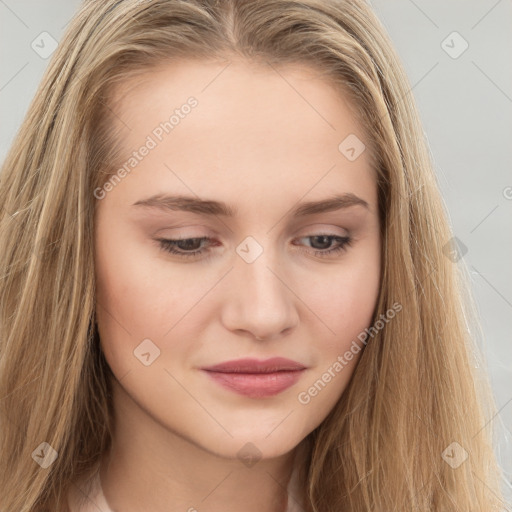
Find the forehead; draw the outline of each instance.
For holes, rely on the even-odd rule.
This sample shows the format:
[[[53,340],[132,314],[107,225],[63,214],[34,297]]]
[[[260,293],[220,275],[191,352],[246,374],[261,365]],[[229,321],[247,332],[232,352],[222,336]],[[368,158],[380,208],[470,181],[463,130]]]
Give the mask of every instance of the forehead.
[[[111,92],[112,110],[123,115],[129,129],[133,123],[141,124],[141,113],[145,118],[157,112],[160,119],[167,111],[171,111],[190,96],[195,96],[201,104],[201,118],[204,123],[208,120],[207,113],[216,115],[217,127],[224,127],[219,122],[235,115],[239,117],[253,113],[252,123],[257,123],[262,116],[272,121],[278,118],[287,118],[291,123],[298,118],[304,122],[313,120],[312,130],[318,123],[337,131],[348,127],[362,131],[353,114],[358,111],[341,88],[319,70],[305,63],[284,64],[280,66],[243,60],[225,61],[214,61],[178,59],[161,63],[158,67],[143,71],[118,83]]]
[[[355,159],[347,158],[345,140],[356,140],[362,145],[368,142],[353,113],[355,107],[343,93],[312,67],[297,64],[278,67],[241,61],[215,61],[181,60],[169,62],[119,85],[113,92],[111,105],[123,156],[117,165],[126,163],[131,154],[151,139],[155,146],[143,160],[138,162],[128,181],[132,187],[152,193],[160,193],[164,182],[179,188],[178,192],[205,196],[220,195],[227,190],[264,197],[271,193],[277,200],[285,189],[300,197],[310,190],[314,193],[351,192],[358,194],[375,183],[367,150]],[[184,108],[190,98],[194,98],[196,106]]]

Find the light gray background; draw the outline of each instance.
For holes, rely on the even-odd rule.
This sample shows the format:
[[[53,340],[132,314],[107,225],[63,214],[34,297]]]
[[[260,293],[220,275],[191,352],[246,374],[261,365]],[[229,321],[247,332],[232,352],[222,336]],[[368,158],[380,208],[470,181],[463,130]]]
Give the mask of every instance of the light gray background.
[[[373,0],[371,4],[388,31],[406,68],[420,112],[455,235],[467,248],[464,259],[471,273],[472,283],[486,340],[483,348],[500,412],[493,422],[501,439],[497,449],[508,478],[512,483],[512,346],[510,333],[512,326],[512,16],[512,0],[428,0]],[[73,0],[0,0],[0,162],[4,158],[49,60],[41,58],[30,46],[45,31],[58,41],[80,1]],[[469,44],[466,51],[455,59],[446,51],[457,52],[464,44],[454,30]]]

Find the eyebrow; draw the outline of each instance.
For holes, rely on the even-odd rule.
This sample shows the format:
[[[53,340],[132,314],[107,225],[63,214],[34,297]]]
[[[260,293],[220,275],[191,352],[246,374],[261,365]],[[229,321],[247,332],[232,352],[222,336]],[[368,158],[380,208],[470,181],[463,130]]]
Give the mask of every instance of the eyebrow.
[[[238,209],[223,202],[181,195],[170,195],[158,194],[135,202],[132,206],[139,206],[166,211],[184,211],[202,215],[215,216],[234,217],[238,214]],[[340,210],[359,205],[369,210],[368,202],[352,193],[345,193],[336,195],[322,200],[306,202],[300,204],[292,210],[291,215],[295,217],[301,217]]]

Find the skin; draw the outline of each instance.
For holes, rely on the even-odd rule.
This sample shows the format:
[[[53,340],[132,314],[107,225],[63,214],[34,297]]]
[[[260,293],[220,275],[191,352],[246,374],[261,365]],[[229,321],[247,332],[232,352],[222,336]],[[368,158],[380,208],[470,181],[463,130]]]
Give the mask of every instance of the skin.
[[[114,374],[113,395],[116,423],[112,449],[102,460],[100,475],[104,493],[111,508],[125,512],[186,510],[206,512],[253,511],[284,511],[295,454],[302,440],[319,425],[336,404],[351,378],[361,351],[307,404],[299,403],[298,394],[308,390],[371,322],[380,285],[380,241],[375,174],[369,163],[368,149],[352,162],[337,147],[350,133],[366,140],[345,99],[309,67],[296,65],[276,69],[243,61],[223,62],[177,61],[118,86],[112,108],[118,121],[116,128],[126,159],[145,142],[148,135],[191,95],[199,104],[128,174],[97,203],[95,223],[95,256],[97,291],[97,317],[102,349]],[[244,396],[219,386],[198,368],[244,357],[263,359],[282,355],[307,366],[298,383],[273,397],[257,398]],[[134,206],[137,201],[165,192],[221,201],[239,210],[234,218]],[[368,202],[368,209],[360,205],[294,219],[289,212],[300,203],[327,199],[336,193],[352,193]],[[209,236],[213,242],[177,247],[183,252],[204,248],[203,255],[186,259],[166,252],[155,239],[195,238]],[[133,353],[145,338],[159,348],[160,356],[146,367]],[[235,249],[250,235],[264,251],[250,264]],[[262,457],[249,468],[236,453],[250,441]],[[340,252],[322,256],[315,254],[339,246],[338,240],[317,238],[322,234],[352,237],[352,243]]]

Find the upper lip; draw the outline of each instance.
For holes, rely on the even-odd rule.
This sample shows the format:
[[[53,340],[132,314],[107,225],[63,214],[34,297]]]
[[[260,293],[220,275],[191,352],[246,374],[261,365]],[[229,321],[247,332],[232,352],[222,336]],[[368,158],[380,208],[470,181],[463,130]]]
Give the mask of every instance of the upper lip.
[[[202,368],[203,370],[230,373],[270,373],[279,371],[294,370],[301,370],[307,368],[302,364],[286,358],[279,357],[275,357],[265,360],[260,360],[249,358],[228,361],[211,366]]]

